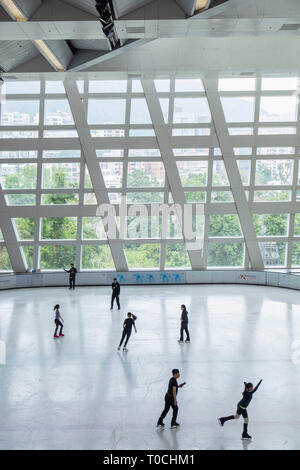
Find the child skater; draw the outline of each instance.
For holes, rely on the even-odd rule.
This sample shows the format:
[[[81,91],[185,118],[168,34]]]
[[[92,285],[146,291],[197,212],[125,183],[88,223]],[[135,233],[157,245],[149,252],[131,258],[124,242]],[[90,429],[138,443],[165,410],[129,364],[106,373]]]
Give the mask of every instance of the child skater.
[[[54,338],[59,338],[57,337],[62,336],[63,338],[64,334],[62,333],[63,327],[63,318],[61,317],[59,309],[60,309],[60,305],[58,304],[54,306],[55,316],[55,320],[54,320],[56,327],[54,335]],[[57,335],[57,331],[60,326],[60,330],[59,335]]]
[[[244,426],[243,430],[242,439],[252,439],[252,437],[247,433],[248,423],[249,422],[248,417],[247,408],[251,401],[253,395],[256,391],[262,382],[262,378],[254,389],[253,384],[249,382],[249,383],[244,382],[245,388],[243,392],[243,398],[239,402],[237,406],[237,410],[235,415],[231,415],[227,417],[222,417],[218,419],[220,426],[223,426],[226,421],[234,419],[238,419],[242,415],[244,419]]]
[[[120,343],[118,349],[119,351],[126,336],[126,340],[123,349],[123,351],[127,351],[127,350],[126,346],[131,335],[132,329],[132,325],[134,328],[137,334],[137,330],[135,324],[135,320],[138,318],[130,312],[128,312],[127,317],[124,322],[123,327],[123,331]]]
[[[186,309],[186,306],[182,304],[181,307],[182,314],[181,315],[181,321],[180,338],[178,341],[179,343],[183,343],[183,333],[185,330],[186,335],[186,339],[185,341],[186,343],[190,343],[190,337],[188,327],[188,313]]]

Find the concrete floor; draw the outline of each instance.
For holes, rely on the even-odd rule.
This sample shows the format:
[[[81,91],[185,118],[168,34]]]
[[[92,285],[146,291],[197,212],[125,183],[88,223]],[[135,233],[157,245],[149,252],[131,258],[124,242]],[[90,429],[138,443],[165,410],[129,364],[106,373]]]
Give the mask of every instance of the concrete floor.
[[[250,449],[300,449],[300,364],[293,363],[292,356],[300,363],[300,355],[293,347],[293,342],[300,339],[300,292],[270,287],[231,285],[172,286],[122,287],[121,298],[121,310],[109,311],[110,288],[100,287],[82,287],[72,291],[62,288],[47,288],[0,291],[0,340],[5,341],[7,350],[6,365],[0,365],[0,449]],[[170,415],[165,419],[166,429],[158,432],[154,426],[163,406],[163,399],[173,367],[178,367],[187,386],[179,392],[179,414],[180,430],[169,430]],[[243,380],[256,382],[261,378],[265,379],[249,406],[249,433],[254,437],[251,442],[241,441],[242,421],[231,421],[221,428],[217,424],[216,417],[234,413],[243,388]],[[127,353],[117,351],[123,320],[128,309],[138,315],[137,325],[138,335],[133,332]],[[190,319],[191,344],[177,344],[181,303],[186,303]],[[53,339],[53,307],[56,302],[61,303],[61,311],[65,321],[65,338]]]

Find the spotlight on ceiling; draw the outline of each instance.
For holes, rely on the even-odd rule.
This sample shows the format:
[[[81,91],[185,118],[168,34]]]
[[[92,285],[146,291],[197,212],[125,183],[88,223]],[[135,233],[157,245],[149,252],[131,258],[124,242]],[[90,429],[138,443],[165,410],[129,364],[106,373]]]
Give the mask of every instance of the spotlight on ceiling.
[[[102,25],[102,30],[105,35],[108,39],[110,43],[112,49],[120,47],[120,41],[118,37],[114,26],[114,22],[115,18],[112,2],[109,0],[97,0],[95,5],[96,9],[99,14],[99,19]]]

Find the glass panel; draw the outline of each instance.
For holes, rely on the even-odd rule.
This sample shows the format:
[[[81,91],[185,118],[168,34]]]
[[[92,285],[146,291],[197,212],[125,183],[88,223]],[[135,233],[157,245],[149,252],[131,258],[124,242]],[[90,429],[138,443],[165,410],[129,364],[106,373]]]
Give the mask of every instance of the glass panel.
[[[261,122],[284,121],[297,121],[297,98],[294,96],[262,96],[260,102],[260,114],[259,119]]]
[[[32,246],[25,246],[21,247],[21,249],[23,252],[27,269],[32,269],[33,267],[33,259],[34,247]]]
[[[159,268],[160,256],[160,244],[141,244],[139,245],[125,244],[124,248],[128,265],[130,269],[148,268]]]
[[[88,99],[88,124],[125,124],[125,117],[126,99]]]
[[[189,268],[191,267],[189,258],[187,250],[185,244],[175,244],[167,243],[166,245],[166,249],[165,268]]]
[[[287,244],[283,242],[260,242],[259,245],[263,259],[265,267],[275,266],[286,266],[286,250]]]
[[[0,137],[1,139],[14,138],[37,138],[38,136],[38,131],[24,131],[26,130],[18,131],[11,131],[5,130],[7,131],[0,131]]]
[[[221,97],[221,100],[225,117],[227,122],[254,122],[254,115],[255,97]]]
[[[49,246],[44,246],[40,247],[40,268],[48,270],[51,269],[58,269],[61,271],[64,266],[68,266],[75,261],[76,253],[76,246],[72,245],[53,245]]]
[[[174,156],[206,156],[206,158],[209,154],[209,148],[173,148],[173,152]]]
[[[172,131],[172,136],[209,136],[210,134],[210,128],[173,128]]]
[[[42,229],[41,230],[41,239],[45,239],[49,240],[54,239],[54,240],[61,239],[76,239],[77,231],[77,217],[49,217],[43,218],[41,220]]]
[[[68,205],[75,205],[79,203],[79,195],[77,194],[71,194],[58,193],[56,194],[53,193],[49,194],[42,194],[41,204],[44,205],[55,205],[59,204]]]
[[[189,161],[177,161],[176,163],[177,165],[182,184],[187,187],[198,186],[205,186],[207,183],[207,169],[208,161],[202,161],[199,162],[195,161],[191,162]]]
[[[288,214],[254,214],[252,215],[255,231],[258,236],[287,236],[288,220]]]
[[[249,185],[250,179],[251,160],[237,160],[237,163],[241,177],[243,186],[244,185]]]
[[[81,93],[81,95],[84,91],[84,81],[82,80],[77,80],[76,83],[79,93]]]
[[[80,158],[81,153],[80,150],[43,150],[43,158]]]
[[[122,185],[122,178],[123,164],[120,162],[101,162],[100,165],[105,184],[107,188],[114,187],[121,187]]]
[[[296,77],[263,77],[262,80],[262,84],[261,89],[265,91],[270,90],[296,90],[298,86],[298,78]]]
[[[78,137],[77,131],[75,130],[71,130],[65,129],[63,130],[52,130],[54,131],[48,130],[44,130],[43,133],[43,137],[48,138],[73,138]]]
[[[233,202],[233,198],[232,193],[231,191],[213,191],[211,194],[211,202]]]
[[[222,185],[229,186],[229,183],[226,170],[225,167],[224,162],[220,160],[218,160],[213,162],[213,166],[212,185],[215,186],[220,186]]]
[[[168,79],[158,79],[154,80],[155,87],[157,92],[169,92],[170,90],[170,80]]]
[[[37,166],[36,164],[0,164],[0,181],[4,189],[32,189],[36,188]]]
[[[221,78],[218,82],[218,90],[221,91],[255,91],[256,87],[256,79],[254,78]]]
[[[282,201],[290,201],[291,199],[291,191],[273,190],[275,191],[254,191],[254,202],[263,202]]]
[[[8,159],[11,158],[30,158],[34,159],[37,158],[37,151],[31,150],[25,151],[19,150],[21,151],[0,151],[0,158]]]
[[[36,203],[36,196],[33,194],[9,194],[5,195],[6,204],[13,206],[31,205],[35,205]]]
[[[244,263],[244,243],[239,242],[231,243],[211,243],[211,241],[208,245],[208,260],[207,265],[210,267],[227,267],[231,266],[238,267],[242,267]]]
[[[103,149],[99,150],[96,150],[97,156],[99,158],[105,157],[112,158],[110,157],[117,158],[122,158],[124,155],[124,150],[122,149]]]
[[[11,100],[6,100],[1,103],[1,125],[5,125],[7,126],[12,125],[17,126],[30,125],[39,125],[39,100],[34,101],[26,100],[21,101]]]
[[[35,222],[34,218],[15,218],[17,219],[13,219],[15,226],[16,233],[18,240],[34,240]]]
[[[158,156],[159,157],[161,156],[160,151],[159,149],[129,149],[128,157],[154,157]]]
[[[69,188],[78,188],[79,186],[80,167],[80,163],[47,163],[42,165],[42,187],[46,189]]]
[[[256,160],[256,166],[255,185],[286,185],[291,184],[292,180],[293,166],[293,160]]]
[[[203,84],[201,79],[176,79],[175,82],[175,92],[203,92],[204,90]]]
[[[83,269],[87,269],[91,270],[96,269],[105,269],[114,270],[115,268],[110,249],[107,245],[82,245],[82,258],[81,265]]]
[[[189,203],[195,203],[199,202],[204,203],[206,200],[206,192],[204,191],[185,191],[184,193],[186,198],[186,202]]]
[[[230,127],[229,129],[228,127],[229,135],[235,136],[233,135],[253,135],[253,128],[247,127]]]
[[[131,101],[130,122],[132,124],[152,124],[147,104],[145,98],[133,98]]]
[[[139,80],[132,80],[132,92],[143,93],[143,89],[141,83],[141,81]]]
[[[136,204],[141,203],[141,204],[154,203],[162,203],[164,199],[164,193],[162,192],[128,192],[126,197],[127,199],[127,203],[132,203]]]
[[[169,105],[169,98],[159,98],[159,100],[161,108],[163,114],[164,120],[167,125],[168,121]]]
[[[10,81],[6,80],[3,87],[4,88],[3,93],[8,95],[11,94],[39,94],[40,92],[40,82],[38,81],[20,81],[18,80],[14,81]]]
[[[282,134],[296,134],[296,127],[259,127],[258,130],[258,135],[269,135]]]
[[[90,80],[89,83],[89,93],[125,93],[127,89],[127,81],[125,80]]]
[[[295,148],[293,147],[258,147],[257,150],[257,155],[273,155],[290,154],[294,154],[295,152]]]
[[[294,225],[294,235],[296,236],[300,236],[300,214],[298,213],[295,214]]]
[[[62,81],[46,81],[45,88],[45,93],[53,94],[64,93],[65,93],[65,91],[64,86]]]
[[[241,147],[239,148],[234,148],[234,155],[237,156],[252,155],[252,148],[250,147]]]
[[[128,168],[127,187],[131,188],[136,187],[144,188],[151,187],[160,187],[164,185],[165,177],[165,171],[164,166],[162,162],[147,162],[143,161],[141,162],[128,162]]]
[[[123,129],[91,129],[90,132],[92,137],[124,137],[125,135],[125,130]]]
[[[12,268],[9,256],[7,250],[8,249],[4,246],[0,246],[0,271],[12,271]]]
[[[174,104],[173,123],[209,123],[211,120],[211,116],[208,104],[207,99],[203,97],[204,98],[174,98]]]
[[[225,237],[242,236],[241,230],[238,217],[236,214],[227,214],[225,215],[210,215],[209,236],[212,237]]]
[[[300,242],[297,242],[292,244],[292,266],[300,266]]]
[[[155,133],[153,129],[130,129],[129,132],[129,136],[132,137],[138,137],[151,136],[155,136]]]
[[[96,199],[95,194],[91,193],[86,193],[88,194],[84,194],[84,204],[97,204],[97,200]]]
[[[61,125],[74,124],[73,118],[68,101],[69,100],[63,99],[57,100],[53,100],[45,99],[44,125]]]
[[[83,221],[82,236],[83,239],[107,239],[103,224],[102,219],[99,217],[83,217]]]

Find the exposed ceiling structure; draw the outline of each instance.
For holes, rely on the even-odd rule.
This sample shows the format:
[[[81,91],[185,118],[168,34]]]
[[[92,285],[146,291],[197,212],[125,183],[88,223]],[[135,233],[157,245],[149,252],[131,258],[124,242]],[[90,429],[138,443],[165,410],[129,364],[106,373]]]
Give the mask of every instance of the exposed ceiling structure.
[[[185,70],[188,65],[197,67],[205,60],[210,69],[214,60],[230,57],[234,64],[235,58],[243,60],[249,56],[250,64],[254,54],[259,56],[262,50],[264,60],[285,60],[286,54],[290,57],[298,43],[300,27],[300,9],[298,0],[274,0],[270,1],[240,0],[98,0],[98,6],[108,4],[112,11],[114,42],[109,34],[103,32],[103,22],[96,8],[96,0],[0,0],[0,68],[5,73],[21,74],[26,73],[93,72],[134,72],[147,71],[147,59],[149,64],[148,68],[157,71],[162,71],[168,67]],[[274,43],[275,54],[265,54],[266,48],[272,47],[272,41],[283,41],[284,45]],[[183,50],[182,62],[172,56]],[[285,46],[294,39],[293,48]],[[250,36],[254,39],[250,42],[242,43]],[[170,53],[173,62],[167,60]]]

